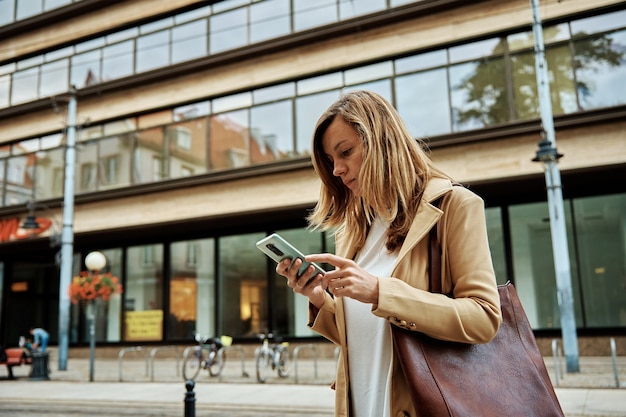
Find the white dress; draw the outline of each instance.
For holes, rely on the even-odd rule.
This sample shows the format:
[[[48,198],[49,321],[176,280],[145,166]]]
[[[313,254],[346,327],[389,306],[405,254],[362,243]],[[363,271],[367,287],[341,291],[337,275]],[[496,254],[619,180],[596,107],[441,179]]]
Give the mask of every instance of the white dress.
[[[351,407],[351,417],[390,417],[390,392],[392,349],[393,349],[390,325],[386,319],[375,316],[371,311],[373,305],[362,303],[351,298],[345,297],[344,302],[347,336]],[[376,219],[370,229],[365,245],[356,258],[356,264],[375,276],[390,276],[399,252],[388,253],[385,244],[389,225]]]

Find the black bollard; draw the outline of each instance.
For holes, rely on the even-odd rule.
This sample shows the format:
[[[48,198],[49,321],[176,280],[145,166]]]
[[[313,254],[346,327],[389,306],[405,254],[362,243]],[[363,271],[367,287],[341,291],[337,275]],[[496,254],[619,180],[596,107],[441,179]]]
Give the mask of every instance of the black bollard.
[[[185,399],[184,401],[185,405],[184,410],[184,417],[195,417],[195,394],[193,390],[195,384],[193,380],[186,380],[185,385],[187,391],[185,395]]]

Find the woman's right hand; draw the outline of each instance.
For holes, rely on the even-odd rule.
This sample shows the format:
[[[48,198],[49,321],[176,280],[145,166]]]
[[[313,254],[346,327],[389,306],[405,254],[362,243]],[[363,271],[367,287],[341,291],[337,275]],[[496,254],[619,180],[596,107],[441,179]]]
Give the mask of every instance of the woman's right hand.
[[[316,272],[315,268],[311,266],[298,278],[298,271],[302,264],[302,259],[297,259],[293,262],[289,259],[285,259],[277,264],[276,271],[278,274],[287,278],[287,284],[294,292],[308,297],[312,304],[319,309],[323,304],[325,300],[324,291],[321,285],[323,275]]]

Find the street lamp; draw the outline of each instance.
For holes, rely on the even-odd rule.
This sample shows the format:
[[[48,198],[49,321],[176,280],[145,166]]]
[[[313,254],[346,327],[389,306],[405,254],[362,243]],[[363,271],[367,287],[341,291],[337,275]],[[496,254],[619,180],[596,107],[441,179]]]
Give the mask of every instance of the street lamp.
[[[538,95],[542,126],[541,133],[542,139],[539,143],[539,148],[533,161],[543,163],[546,183],[554,263],[564,351],[567,372],[575,373],[579,372],[579,357],[571,277],[570,262],[567,239],[560,172],[558,166],[558,160],[564,155],[557,153],[547,65],[545,58],[545,47],[543,39],[543,30],[538,9],[538,0],[530,0],[533,17],[533,28],[535,61]]]
[[[86,314],[89,322],[90,353],[89,381],[93,383],[94,377],[95,346],[95,315],[97,307],[94,300],[87,304]],[[100,270],[106,266],[106,257],[101,252],[95,251],[88,254],[85,259],[85,264],[88,270],[92,274],[98,274]]]

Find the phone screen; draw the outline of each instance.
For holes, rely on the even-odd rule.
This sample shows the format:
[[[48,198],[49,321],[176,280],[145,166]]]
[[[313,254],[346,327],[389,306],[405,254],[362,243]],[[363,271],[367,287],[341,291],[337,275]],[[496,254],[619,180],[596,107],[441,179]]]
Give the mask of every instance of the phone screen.
[[[302,260],[303,263],[298,271],[298,276],[305,272],[309,265],[313,265],[316,270],[320,273],[325,273],[324,269],[320,266],[314,263],[307,262],[304,258],[305,255],[302,253],[278,234],[274,233],[261,240],[256,243],[256,246],[268,256],[278,263],[284,259],[289,259],[294,260],[298,258]]]

